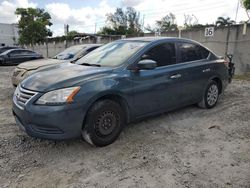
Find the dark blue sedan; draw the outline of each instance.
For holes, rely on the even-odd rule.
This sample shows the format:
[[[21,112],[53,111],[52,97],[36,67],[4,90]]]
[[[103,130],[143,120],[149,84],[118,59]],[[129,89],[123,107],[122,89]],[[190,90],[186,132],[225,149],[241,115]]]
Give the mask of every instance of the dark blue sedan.
[[[82,136],[89,143],[98,146],[105,146],[115,141],[126,124],[133,121],[196,103],[203,108],[214,108],[220,96],[228,84],[229,76],[227,62],[200,44],[192,40],[176,38],[133,38],[116,41],[105,45],[90,53],[73,64],[62,64],[49,70],[38,72],[27,78],[18,85],[13,98],[13,111],[17,124],[31,136],[50,139],[68,139]]]

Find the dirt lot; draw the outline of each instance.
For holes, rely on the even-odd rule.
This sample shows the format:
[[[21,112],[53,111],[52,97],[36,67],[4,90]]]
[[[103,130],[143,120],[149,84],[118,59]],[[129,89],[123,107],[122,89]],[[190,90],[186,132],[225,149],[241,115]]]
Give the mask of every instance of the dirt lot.
[[[19,130],[14,121],[11,111],[11,98],[14,91],[10,83],[10,74],[14,67],[0,67],[0,187],[128,187],[250,187],[250,81],[234,80],[220,100],[216,108],[209,110],[205,110],[192,106],[137,123],[129,125],[123,132],[117,141],[108,147],[100,148],[91,147],[80,139],[69,141],[51,141],[32,138]]]

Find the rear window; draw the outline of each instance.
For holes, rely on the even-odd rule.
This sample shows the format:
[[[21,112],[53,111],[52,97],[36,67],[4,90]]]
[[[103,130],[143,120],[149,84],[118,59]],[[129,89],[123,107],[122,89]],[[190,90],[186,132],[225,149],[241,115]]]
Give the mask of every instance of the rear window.
[[[206,59],[208,57],[209,53],[209,51],[203,47],[199,45],[188,43],[179,43],[179,48],[181,57],[180,61],[182,62],[186,62],[199,60]]]

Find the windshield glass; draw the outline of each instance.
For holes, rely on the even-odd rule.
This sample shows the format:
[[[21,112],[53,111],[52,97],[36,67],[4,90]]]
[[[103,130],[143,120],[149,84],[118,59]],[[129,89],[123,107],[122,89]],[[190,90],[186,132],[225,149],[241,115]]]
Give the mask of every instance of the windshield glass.
[[[70,47],[66,49],[65,50],[54,57],[56,59],[62,60],[66,60],[74,58],[76,55],[77,54],[83,49],[86,47],[80,46],[73,46],[71,47]]]
[[[82,58],[77,61],[76,64],[90,64],[104,66],[110,66],[112,67],[120,65],[135,53],[144,46],[146,45],[146,42],[140,41],[120,41],[118,42],[113,42],[105,45],[88,54]]]

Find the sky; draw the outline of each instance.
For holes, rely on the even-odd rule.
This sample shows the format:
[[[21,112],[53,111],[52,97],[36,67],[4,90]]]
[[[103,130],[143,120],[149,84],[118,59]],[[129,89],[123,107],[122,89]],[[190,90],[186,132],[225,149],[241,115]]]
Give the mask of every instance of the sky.
[[[219,16],[229,17],[235,21],[236,15],[236,11],[239,0],[180,0],[176,1],[172,0],[0,0],[0,23],[17,23],[18,17],[14,14],[16,7],[21,7],[25,8],[29,7],[38,8],[42,8],[49,12],[52,18],[53,27],[49,28],[53,31],[53,36],[59,36],[64,34],[64,24],[69,24],[69,30],[76,30],[79,32],[92,33],[96,32],[107,23],[106,20],[106,14],[115,12],[116,7],[120,7],[125,8],[129,6],[134,8],[140,12],[141,22],[145,26],[149,25],[153,27],[156,20],[160,20],[164,16],[170,13],[170,12],[176,15],[177,25],[183,25],[184,19],[184,15],[190,15],[196,18],[200,24],[214,23]],[[240,5],[236,21],[238,22],[247,20],[246,12]]]

